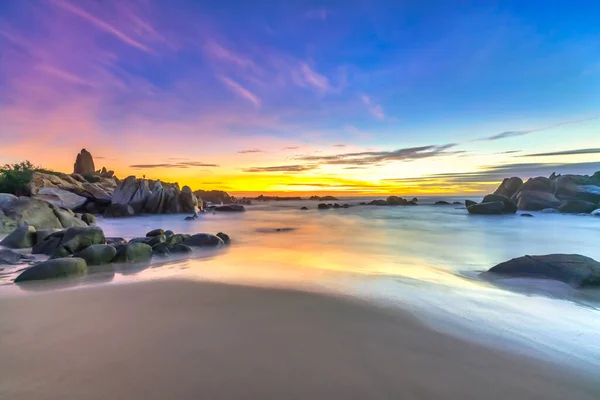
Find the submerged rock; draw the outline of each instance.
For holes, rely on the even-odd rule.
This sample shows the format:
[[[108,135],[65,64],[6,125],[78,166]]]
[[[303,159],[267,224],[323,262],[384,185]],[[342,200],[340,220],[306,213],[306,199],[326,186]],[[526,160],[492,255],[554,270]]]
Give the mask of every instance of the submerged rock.
[[[501,201],[493,201],[495,202],[490,202],[477,204],[469,206],[467,209],[470,214],[492,215],[493,214],[503,214],[505,209],[505,204]]]
[[[84,259],[78,258],[61,258],[59,259],[49,260],[32,266],[21,273],[15,280],[16,283],[20,282],[38,280],[42,280],[67,277],[80,275],[87,273],[87,265]]]
[[[503,213],[517,213],[517,206],[511,199],[506,196],[498,194],[488,194],[483,198],[482,203],[488,203],[500,201],[504,204],[504,208]]]
[[[443,201],[444,200],[440,201],[437,201],[433,204],[436,205],[450,205],[452,204],[447,201]]]
[[[596,204],[581,200],[565,200],[558,208],[558,210],[563,213],[585,213],[585,214],[593,212],[596,208]]]
[[[535,217],[531,214],[527,213],[523,213],[519,215],[522,217]]]
[[[143,243],[130,243],[119,248],[116,255],[111,262],[116,263],[136,263],[149,262],[152,257],[152,247],[147,244]]]
[[[588,257],[575,254],[549,254],[551,255],[529,256],[519,257],[497,265],[493,267],[488,271],[481,274],[482,277],[492,280],[503,277],[547,279],[561,281],[575,287],[600,286],[600,263]]]
[[[222,232],[220,232],[215,235],[220,238],[225,244],[229,244],[231,240],[229,236],[229,235],[226,234]]]
[[[219,236],[203,233],[199,233],[201,234],[196,234],[184,240],[183,243],[184,244],[191,247],[216,247],[221,246],[225,244],[223,240]]]

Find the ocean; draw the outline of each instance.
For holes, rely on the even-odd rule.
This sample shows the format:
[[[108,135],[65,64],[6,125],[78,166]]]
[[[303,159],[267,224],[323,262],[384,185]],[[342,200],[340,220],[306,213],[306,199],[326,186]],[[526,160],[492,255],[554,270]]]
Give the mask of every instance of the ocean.
[[[337,294],[369,300],[388,307],[401,307],[432,328],[472,341],[577,368],[588,373],[600,373],[600,290],[576,290],[560,283],[525,280],[507,280],[500,287],[478,279],[478,274],[501,262],[527,254],[576,253],[600,260],[599,232],[600,217],[534,213],[534,218],[523,218],[518,215],[488,216],[471,216],[461,205],[433,205],[434,198],[421,199],[421,206],[378,207],[356,205],[365,198],[342,198],[337,202],[355,205],[346,209],[317,210],[316,201],[272,201],[246,206],[246,213],[203,213],[196,221],[184,221],[182,215],[157,215],[120,219],[98,219],[107,236],[134,238],[156,228],[170,229],[177,233],[228,233],[233,243],[224,249],[195,252],[194,258],[111,273],[101,273],[81,279],[64,280],[60,285],[70,287],[103,284],[124,284],[132,281],[173,278],[292,288]],[[11,282],[17,274],[17,268],[7,267],[0,275],[0,294],[30,295],[32,288],[44,290],[47,286],[17,286]],[[450,202],[463,199],[443,198]]]

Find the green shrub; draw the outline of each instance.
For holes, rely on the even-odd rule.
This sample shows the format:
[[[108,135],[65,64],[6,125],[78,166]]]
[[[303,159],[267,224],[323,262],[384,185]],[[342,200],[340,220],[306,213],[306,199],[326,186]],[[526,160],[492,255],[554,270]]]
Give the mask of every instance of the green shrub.
[[[28,195],[29,193],[28,185],[32,178],[33,172],[41,172],[58,175],[56,172],[43,169],[40,167],[34,165],[29,161],[23,161],[23,162],[12,164],[7,164],[0,168],[0,193],[10,193],[18,196],[23,195]]]

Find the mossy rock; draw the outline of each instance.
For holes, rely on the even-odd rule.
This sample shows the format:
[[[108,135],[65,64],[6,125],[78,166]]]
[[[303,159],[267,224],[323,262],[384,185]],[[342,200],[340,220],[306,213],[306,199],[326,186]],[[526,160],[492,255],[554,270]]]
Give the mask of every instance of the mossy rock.
[[[152,257],[152,247],[147,244],[137,242],[139,243],[130,243],[121,247],[117,251],[116,255],[111,262],[115,263],[136,263],[149,262]]]
[[[21,273],[15,280],[16,283],[28,281],[53,279],[81,275],[87,273],[87,264],[85,260],[81,258],[58,258],[60,259],[49,260],[32,266]]]
[[[29,248],[35,246],[36,236],[36,229],[32,226],[23,226],[17,228],[1,241],[0,245],[10,248]]]
[[[107,264],[111,262],[115,257],[117,253],[117,249],[110,245],[100,244],[96,244],[90,246],[79,252],[74,255],[85,260],[88,266],[94,266]]]

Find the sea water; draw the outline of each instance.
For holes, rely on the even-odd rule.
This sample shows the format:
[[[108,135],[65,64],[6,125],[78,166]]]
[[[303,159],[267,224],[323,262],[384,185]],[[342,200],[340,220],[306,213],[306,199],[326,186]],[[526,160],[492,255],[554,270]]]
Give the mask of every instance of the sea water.
[[[168,277],[232,283],[296,288],[354,296],[407,310],[432,328],[489,345],[578,367],[589,372],[600,373],[600,290],[577,290],[559,282],[522,280],[508,280],[497,286],[479,279],[478,274],[501,262],[527,254],[576,253],[600,260],[600,217],[535,213],[531,219],[519,215],[485,216],[469,215],[464,206],[427,204],[418,206],[361,206],[362,199],[349,199],[338,201],[353,204],[350,208],[317,210],[317,202],[305,201],[263,202],[249,206],[244,213],[203,213],[198,220],[184,221],[182,215],[158,215],[119,219],[98,219],[107,236],[130,238],[141,236],[155,228],[170,229],[177,233],[228,233],[232,239],[231,246],[218,250],[197,250],[192,259],[150,265],[79,280],[72,280],[73,284],[119,283]],[[26,285],[19,287],[11,283],[19,269],[8,267],[0,274],[0,291],[27,291]]]

